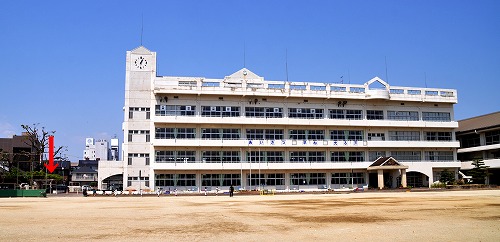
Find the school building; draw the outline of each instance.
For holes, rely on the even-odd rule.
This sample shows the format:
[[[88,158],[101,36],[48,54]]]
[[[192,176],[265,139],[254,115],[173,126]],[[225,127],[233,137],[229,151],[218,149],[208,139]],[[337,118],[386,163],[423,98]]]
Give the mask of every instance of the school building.
[[[293,82],[267,80],[248,69],[244,68],[219,79],[199,77],[159,76],[157,72],[157,54],[141,46],[131,51],[127,51],[126,60],[125,103],[124,107],[123,180],[124,187],[190,191],[199,192],[207,188],[213,190],[217,187],[225,191],[232,185],[239,189],[275,189],[279,191],[290,191],[352,188],[366,186],[377,188],[416,187],[428,187],[439,178],[440,172],[445,169],[457,173],[462,164],[457,160],[458,143],[454,131],[459,125],[454,119],[454,106],[457,102],[457,90],[450,89],[391,86],[381,78],[375,77],[361,84]]]

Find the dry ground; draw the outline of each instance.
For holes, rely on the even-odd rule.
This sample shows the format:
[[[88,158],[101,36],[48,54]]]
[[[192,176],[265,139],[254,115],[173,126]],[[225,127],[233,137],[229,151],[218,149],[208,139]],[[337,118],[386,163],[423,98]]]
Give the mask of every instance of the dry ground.
[[[226,196],[132,197],[58,197],[54,196],[46,198],[0,198],[0,241],[208,241],[475,241],[500,241],[500,190],[477,190],[472,191],[418,192],[372,192],[344,194],[309,194],[262,196],[236,196],[232,198]]]

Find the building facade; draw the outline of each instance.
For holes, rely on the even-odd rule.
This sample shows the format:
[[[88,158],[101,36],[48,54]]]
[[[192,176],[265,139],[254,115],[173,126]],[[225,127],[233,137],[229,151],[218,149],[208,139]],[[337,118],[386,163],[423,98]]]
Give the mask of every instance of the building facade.
[[[494,113],[488,114],[470,118],[459,121],[459,127],[456,131],[457,138],[460,142],[460,148],[457,152],[462,165],[461,169],[465,172],[473,168],[472,161],[479,160],[484,162],[486,166],[489,166],[489,174],[486,179],[486,184],[496,185],[500,185],[500,112],[496,112]]]
[[[85,150],[83,152],[83,159],[96,160],[108,160],[119,161],[119,150],[118,139],[115,138],[111,139],[111,146],[107,140],[99,139],[95,140],[94,138],[86,138],[85,146]]]
[[[126,63],[125,102],[124,110],[123,179],[124,187],[176,189],[187,191],[198,191],[218,187],[226,191],[231,185],[239,189],[311,190],[366,186],[382,188],[393,188],[402,186],[427,187],[439,178],[439,173],[445,169],[457,172],[460,167],[456,150],[459,146],[454,130],[459,126],[454,119],[454,106],[457,102],[457,90],[447,89],[403,87],[391,86],[380,78],[376,77],[361,85],[347,84],[269,81],[245,68],[221,79],[192,77],[156,76],[156,54],[142,46],[127,52]]]

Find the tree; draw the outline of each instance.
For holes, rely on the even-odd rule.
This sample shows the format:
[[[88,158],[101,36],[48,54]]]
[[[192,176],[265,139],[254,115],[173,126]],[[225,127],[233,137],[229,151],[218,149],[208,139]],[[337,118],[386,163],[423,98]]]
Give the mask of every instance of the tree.
[[[43,154],[45,153],[48,146],[48,142],[49,136],[55,134],[55,131],[46,131],[44,127],[39,128],[38,125],[40,124],[33,124],[32,126],[28,125],[21,125],[26,134],[25,144],[29,145],[31,148],[30,156],[31,166],[31,174],[33,174],[33,171],[44,171],[43,160]],[[60,145],[59,147],[55,147],[54,152],[54,160],[60,160],[64,147]],[[37,164],[33,164],[38,160],[40,162]],[[32,175],[31,180],[33,180],[33,175]]]
[[[472,163],[473,166],[474,164],[474,168],[468,173],[472,176],[472,183],[477,184],[485,184],[485,179],[488,174],[488,170],[489,166],[486,166],[482,160],[474,160]]]
[[[439,181],[442,183],[449,184],[454,182],[455,180],[455,175],[454,173],[449,171],[446,169],[442,171],[441,170],[440,177]]]

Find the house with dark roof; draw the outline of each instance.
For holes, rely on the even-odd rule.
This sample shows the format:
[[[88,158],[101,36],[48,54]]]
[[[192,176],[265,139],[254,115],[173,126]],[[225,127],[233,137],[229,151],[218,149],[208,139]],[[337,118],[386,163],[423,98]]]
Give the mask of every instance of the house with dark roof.
[[[481,160],[489,167],[489,174],[486,180],[486,184],[491,184],[500,185],[500,112],[494,112],[496,113],[487,114],[458,121],[459,126],[456,130],[456,136],[460,143],[460,148],[457,152],[457,156],[461,163],[461,171],[465,172],[473,168],[472,161]]]
[[[98,161],[94,160],[80,160],[79,163],[78,167],[75,168],[72,172],[72,179],[71,179],[73,183],[77,183],[81,186],[85,185],[96,186],[97,186],[98,176]]]

